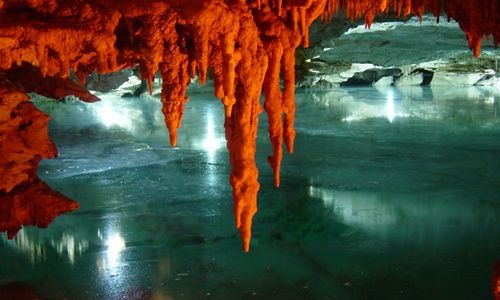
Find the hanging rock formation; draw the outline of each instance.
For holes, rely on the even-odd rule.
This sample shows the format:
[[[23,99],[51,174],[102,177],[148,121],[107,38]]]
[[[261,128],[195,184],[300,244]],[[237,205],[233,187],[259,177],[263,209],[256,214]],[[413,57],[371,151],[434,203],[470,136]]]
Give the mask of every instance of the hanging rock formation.
[[[78,208],[78,204],[53,190],[37,178],[36,172],[39,161],[44,158],[54,158],[57,154],[57,150],[48,136],[48,117],[37,109],[28,99],[28,95],[4,80],[0,80],[0,179],[0,231],[6,231],[10,239],[21,229],[22,225],[36,225],[40,227],[46,227],[60,214]],[[62,79],[57,79],[57,82],[62,82]]]
[[[205,82],[209,69],[214,76],[215,94],[224,105],[226,138],[231,167],[230,182],[233,188],[234,210],[236,225],[240,232],[244,250],[249,251],[252,219],[257,210],[258,172],[255,162],[256,141],[261,89],[265,96],[264,108],[269,118],[269,132],[273,153],[268,159],[275,175],[275,186],[280,184],[279,174],[283,141],[289,152],[293,152],[294,130],[295,49],[300,45],[308,47],[308,27],[318,16],[327,22],[338,9],[345,9],[350,19],[364,18],[368,28],[377,14],[392,10],[402,16],[432,11],[438,18],[442,6],[450,18],[456,19],[464,31],[475,56],[479,55],[482,36],[492,36],[496,46],[500,38],[500,0],[282,0],[143,0],[0,0],[0,231],[8,231],[11,237],[22,225],[31,224],[46,226],[58,214],[78,208],[76,203],[51,190],[38,179],[36,173],[38,162],[43,158],[54,158],[57,151],[47,135],[47,117],[30,104],[26,93],[35,92],[54,98],[74,94],[86,101],[99,100],[68,79],[71,71],[82,81],[93,71],[104,74],[139,65],[142,77],[151,84],[155,74],[160,71],[163,82],[161,99],[171,144],[176,145],[176,131],[181,125],[184,106],[187,101],[186,90],[191,78],[197,75],[201,83]],[[280,77],[284,83],[284,89],[280,88]]]

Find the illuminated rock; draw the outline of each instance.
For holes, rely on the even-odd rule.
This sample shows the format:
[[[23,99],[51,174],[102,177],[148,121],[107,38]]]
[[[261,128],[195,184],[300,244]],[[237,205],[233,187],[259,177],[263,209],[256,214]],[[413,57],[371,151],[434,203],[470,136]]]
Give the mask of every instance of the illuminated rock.
[[[181,125],[184,107],[187,101],[186,90],[191,78],[197,75],[201,83],[205,83],[209,69],[214,79],[214,92],[224,105],[226,138],[231,167],[230,181],[233,188],[234,208],[236,227],[240,230],[244,250],[249,251],[252,219],[257,210],[258,172],[254,159],[260,107],[259,100],[262,88],[265,95],[264,107],[269,117],[269,134],[274,150],[269,162],[275,173],[275,183],[278,187],[283,141],[289,152],[293,152],[295,133],[294,127],[295,101],[295,50],[300,44],[305,47],[309,45],[308,27],[320,15],[326,22],[342,6],[350,19],[364,18],[368,28],[377,14],[393,9],[399,15],[417,14],[421,16],[424,11],[431,11],[438,17],[442,0],[290,0],[286,1],[278,0],[204,0],[194,1],[180,0],[110,1],[60,0],[0,1],[0,78],[5,81],[0,88],[0,130],[2,134],[0,148],[0,166],[2,199],[16,199],[24,204],[31,195],[31,184],[39,195],[42,190],[35,174],[39,159],[53,157],[57,154],[54,146],[47,137],[46,116],[37,111],[27,100],[25,92],[36,92],[56,98],[73,93],[88,101],[98,100],[67,80],[72,70],[82,83],[90,72],[108,73],[139,65],[143,79],[149,82],[150,92],[154,75],[159,71],[162,78],[162,109],[172,145],[177,143],[176,131]],[[445,9],[449,16],[457,20],[466,33],[474,56],[479,55],[479,47],[483,34],[492,35],[496,45],[500,38],[500,25],[497,14],[500,6],[498,0],[471,1],[451,0],[446,2]],[[56,210],[52,210],[39,222],[38,211],[51,205],[43,197],[35,199],[30,209],[35,219],[24,216],[15,219],[20,223],[46,226]],[[69,202],[58,213],[76,208],[75,203]],[[61,198],[47,191],[51,202]],[[28,73],[35,74],[33,81],[25,80]],[[37,128],[40,134],[31,133],[30,128]],[[280,89],[280,77],[284,83],[284,89]],[[16,83],[24,92],[17,92]]]

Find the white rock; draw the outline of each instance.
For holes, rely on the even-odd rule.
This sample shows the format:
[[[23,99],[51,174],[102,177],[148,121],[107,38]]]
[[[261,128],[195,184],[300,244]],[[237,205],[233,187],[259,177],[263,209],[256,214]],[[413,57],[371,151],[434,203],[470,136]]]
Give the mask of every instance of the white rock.
[[[490,77],[485,79],[481,79],[475,83],[475,85],[482,86],[494,86],[498,84],[500,82],[499,79],[494,76],[490,76]]]
[[[437,72],[433,74],[433,78],[430,84],[433,86],[472,86],[481,79],[484,75],[484,73],[468,73],[462,74],[464,73],[441,72]]]
[[[382,87],[389,86],[393,84],[393,76],[384,76],[386,77],[381,77],[379,80],[372,84],[374,86],[378,87]]]
[[[416,73],[414,74],[404,75],[398,78],[395,82],[395,86],[412,86],[421,85],[423,81],[423,74],[421,73]]]
[[[363,64],[353,63],[350,69],[346,71],[338,73],[339,74],[332,74],[321,76],[321,79],[333,84],[339,84],[345,82],[349,79],[353,77],[355,73],[362,72],[366,70],[371,69],[375,67],[373,64]]]
[[[490,75],[495,75],[496,73],[494,70],[490,69],[486,69],[485,72],[485,74]]]

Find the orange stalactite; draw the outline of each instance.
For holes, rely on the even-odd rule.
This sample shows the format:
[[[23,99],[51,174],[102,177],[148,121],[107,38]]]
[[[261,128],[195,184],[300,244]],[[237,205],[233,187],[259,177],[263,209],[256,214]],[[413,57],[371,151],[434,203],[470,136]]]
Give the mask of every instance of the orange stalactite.
[[[412,14],[420,16],[429,11],[438,17],[442,9],[452,18],[458,21],[465,33],[474,55],[478,56],[483,35],[492,36],[496,46],[500,39],[499,0],[282,0],[143,0],[100,1],[90,0],[32,0],[28,1],[0,0],[0,78],[2,82],[0,90],[0,175],[0,203],[16,203],[0,206],[0,231],[3,218],[21,202],[40,211],[56,202],[66,204],[46,214],[51,216],[77,208],[74,204],[55,195],[36,178],[36,170],[39,159],[55,157],[55,148],[46,135],[46,117],[28,104],[25,92],[35,92],[57,98],[69,94],[75,94],[83,100],[94,101],[98,99],[67,78],[72,71],[81,81],[91,72],[107,73],[139,65],[143,79],[147,80],[151,92],[156,73],[160,73],[162,80],[162,110],[172,146],[177,144],[177,130],[181,125],[184,108],[187,101],[186,91],[191,78],[197,76],[200,83],[204,83],[210,73],[214,82],[214,92],[224,106],[226,135],[231,167],[230,182],[233,188],[234,209],[236,226],[240,231],[244,250],[249,251],[252,219],[257,210],[258,174],[255,158],[258,115],[261,110],[259,99],[262,89],[265,95],[264,107],[269,119],[269,135],[273,152],[269,159],[274,175],[275,186],[279,186],[283,142],[291,154],[294,148],[295,86],[295,50],[300,45],[309,46],[309,26],[319,16],[326,22],[341,8],[351,20],[363,18],[368,28],[377,14],[392,12],[402,17]],[[30,183],[38,195],[45,191],[51,200],[29,200],[23,199],[32,196]],[[34,125],[24,126],[26,119],[33,119],[40,133],[26,135]],[[34,224],[27,214],[18,217],[19,224]],[[12,111],[19,112],[16,117],[10,118]],[[284,88],[279,87],[282,79]]]
[[[275,185],[279,187],[279,175],[282,155],[283,131],[282,117],[283,113],[280,85],[280,81],[281,59],[284,47],[282,43],[287,43],[290,36],[293,32],[289,30],[281,20],[278,14],[273,12],[270,7],[265,7],[259,11],[256,19],[264,41],[264,47],[266,51],[269,62],[263,85],[263,90],[265,97],[264,108],[268,116],[268,127],[269,137],[272,145],[273,155],[268,157],[268,161],[274,173],[275,179]]]
[[[299,17],[300,31],[302,35],[302,46],[306,48],[309,46],[309,39],[308,30],[308,26],[306,26],[306,21],[307,23],[306,16],[306,12],[305,8],[301,7],[299,9]]]
[[[170,143],[172,146],[176,146],[177,142],[177,129],[180,128],[184,110],[184,106],[188,99],[185,95],[190,79],[187,68],[187,55],[180,53],[176,47],[173,47],[166,57],[166,61],[172,61],[172,63],[162,63],[160,66],[161,75],[163,79],[161,99],[163,106],[162,111],[165,119],[165,123],[169,131]]]
[[[268,157],[268,161],[274,173],[275,186],[280,186],[280,169],[282,157],[282,146],[284,141],[289,152],[293,152],[293,143],[295,136],[295,131],[293,125],[295,110],[295,50],[299,45],[301,40],[307,42],[294,25],[291,29],[287,25],[287,19],[274,13],[271,9],[262,8],[256,19],[261,32],[269,61],[269,65],[263,87],[265,98],[264,107],[268,116],[268,129],[274,155]],[[300,32],[303,32],[322,11],[327,1],[312,3],[310,7],[292,8],[290,17],[293,24],[300,24]],[[280,91],[280,73],[284,83],[284,90]]]
[[[293,153],[294,149],[295,131],[294,127],[295,109],[295,47],[289,47],[284,50],[282,61],[282,68],[284,84],[284,88],[282,96],[282,103],[284,114],[284,128],[283,132],[285,144],[289,153]]]
[[[248,253],[250,246],[251,230],[253,217],[257,210],[257,193],[259,189],[258,176],[258,170],[255,162],[256,142],[258,127],[258,115],[261,110],[259,101],[265,74],[268,64],[268,58],[259,39],[259,31],[250,12],[244,12],[240,17],[240,30],[236,40],[241,50],[241,59],[235,71],[238,82],[235,92],[237,101],[234,105],[231,116],[225,116],[225,129],[231,167],[230,182],[233,188],[234,211],[236,227],[239,229],[244,251]]]
[[[398,16],[403,17],[413,14],[421,17],[426,12],[430,12],[436,17],[438,22],[443,8],[449,19],[454,19],[459,23],[461,28],[465,33],[470,47],[475,57],[479,56],[482,42],[483,36],[492,36],[495,47],[497,46],[500,40],[500,18],[498,18],[498,11],[500,11],[500,0],[473,0],[469,1],[455,0],[441,1],[443,0],[328,0],[322,15],[323,21],[328,21],[332,16],[340,7],[344,8],[348,17],[352,20],[360,19],[364,15],[366,25],[369,29],[377,14],[393,11]]]
[[[451,0],[446,2],[445,9],[449,18],[453,18],[460,24],[460,28],[465,32],[469,45],[475,57],[479,57],[483,35],[489,36],[493,36],[494,44],[497,45],[500,40],[500,19],[497,14],[500,10],[500,0],[475,0],[467,1]]]
[[[237,27],[233,27],[234,30],[228,34],[224,37],[222,42],[222,46],[224,50],[223,55],[223,74],[222,72],[223,81],[224,97],[222,98],[222,102],[224,105],[225,113],[226,117],[231,117],[233,105],[236,103],[235,92],[235,86],[236,72],[235,68],[241,59],[241,52],[235,49],[235,42],[238,32]]]
[[[276,39],[270,41],[268,45],[265,45],[268,58],[269,56],[269,65],[266,74],[263,89],[265,97],[264,108],[268,117],[268,124],[269,137],[272,145],[273,155],[268,157],[268,161],[274,173],[275,186],[279,188],[280,182],[280,170],[282,155],[283,133],[282,117],[283,112],[282,107],[282,96],[280,88],[280,75],[281,61],[283,53],[283,45]]]
[[[339,0],[327,0],[326,5],[324,9],[321,14],[321,18],[322,22],[326,23],[330,21],[334,14],[337,12],[339,8],[340,2]]]

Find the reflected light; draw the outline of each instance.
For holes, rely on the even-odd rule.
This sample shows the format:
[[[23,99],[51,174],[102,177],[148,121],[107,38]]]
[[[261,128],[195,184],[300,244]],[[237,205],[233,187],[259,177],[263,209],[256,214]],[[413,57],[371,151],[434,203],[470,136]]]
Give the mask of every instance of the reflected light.
[[[309,188],[308,193],[309,197],[317,199],[321,199],[323,202],[325,207],[330,207],[333,205],[334,201],[334,196],[332,192],[328,190],[320,188],[315,187],[309,184]]]
[[[390,90],[389,90],[387,95],[386,110],[387,114],[387,118],[391,124],[393,120],[395,115],[394,108],[393,92]]]
[[[213,114],[209,111],[207,118],[206,133],[205,138],[202,143],[201,146],[207,153],[209,163],[215,163],[215,154],[224,144],[224,139],[216,137],[214,124],[213,119]]]
[[[36,242],[27,234],[25,230],[21,230],[15,237],[12,241],[7,240],[2,234],[2,238],[6,243],[6,245],[12,246],[18,250],[28,255],[32,264],[36,263],[38,261],[45,261],[46,257],[45,245],[41,243]]]
[[[23,230],[18,233],[12,241],[6,240],[3,236],[2,239],[7,243],[5,244],[11,246],[23,253],[29,256],[31,264],[34,264],[40,262],[46,261],[46,255],[50,248],[54,249],[61,258],[67,257],[70,263],[74,264],[77,257],[89,248],[89,242],[84,239],[77,239],[72,234],[63,233],[61,238],[57,239],[53,238],[49,241],[48,240],[36,235],[32,236]]]
[[[380,234],[385,234],[389,227],[394,226],[399,218],[396,209],[392,203],[376,193],[359,191],[345,191],[332,189],[321,187],[317,187],[310,185],[308,193],[311,198],[322,200],[324,205],[325,209],[331,210],[336,218],[346,225],[368,232]]]
[[[494,111],[494,117],[496,120],[497,116],[497,111],[498,101],[494,101],[493,103]]]
[[[111,235],[111,236],[107,238],[106,243],[107,249],[106,253],[107,263],[110,268],[116,268],[118,265],[120,259],[120,255],[123,250],[125,249],[126,245],[125,241],[121,235],[117,233],[115,233]]]
[[[133,126],[132,121],[130,116],[131,112],[129,109],[121,108],[121,110],[119,106],[114,105],[109,101],[102,101],[101,103],[95,104],[94,109],[95,107],[96,114],[101,121],[106,127],[117,126],[130,130],[131,130]]]
[[[75,236],[63,233],[61,240],[57,241],[51,240],[51,244],[62,257],[66,253],[71,264],[74,264],[75,260],[76,254],[81,255],[89,246],[89,242],[86,240],[79,241],[75,241]]]

